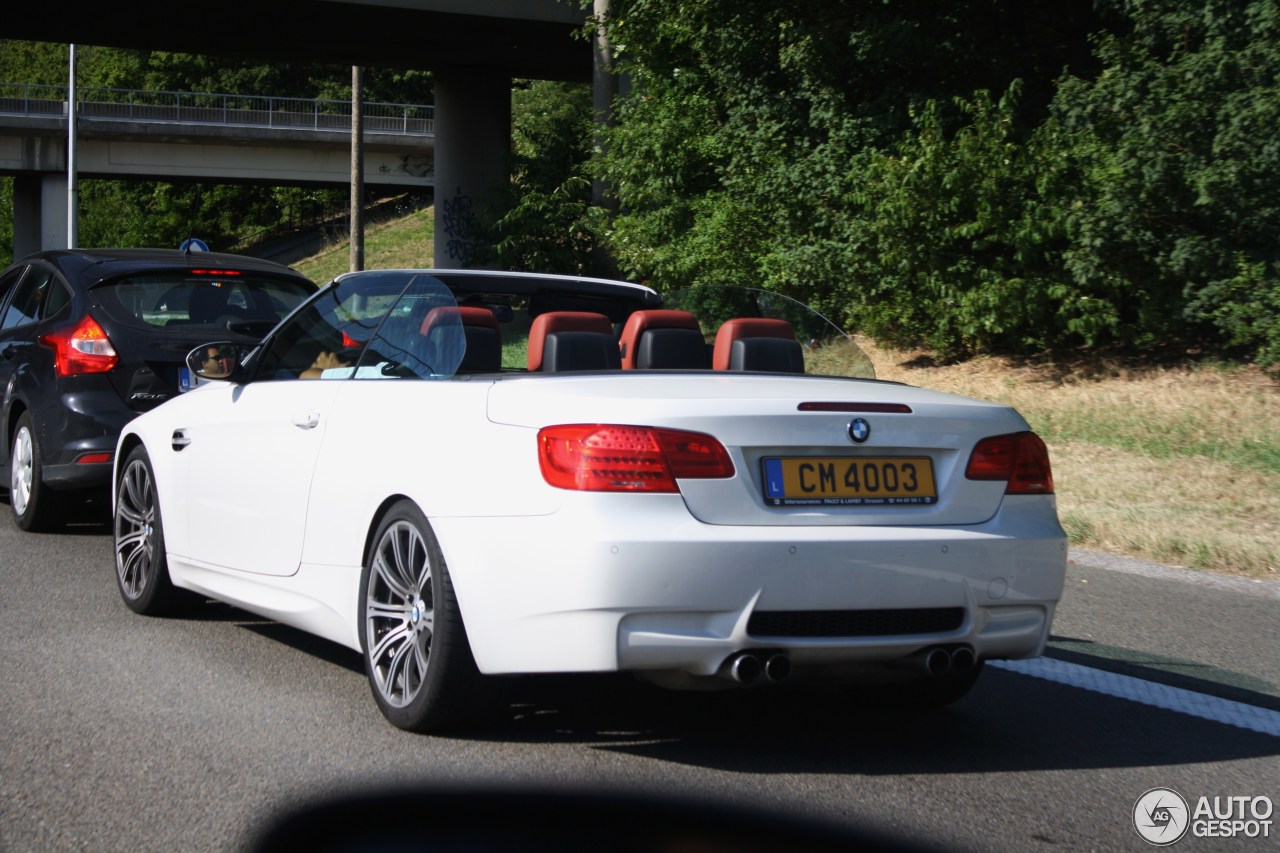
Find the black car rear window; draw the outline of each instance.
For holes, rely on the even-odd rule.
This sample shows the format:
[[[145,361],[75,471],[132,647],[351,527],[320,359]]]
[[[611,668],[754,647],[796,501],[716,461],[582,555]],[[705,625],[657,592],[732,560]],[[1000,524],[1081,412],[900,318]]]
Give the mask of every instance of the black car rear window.
[[[129,276],[99,285],[92,290],[107,313],[117,322],[143,329],[163,328],[196,331],[226,330],[229,323],[248,321],[273,325],[315,291],[313,286],[296,280],[248,272],[221,271],[214,273],[175,272]]]

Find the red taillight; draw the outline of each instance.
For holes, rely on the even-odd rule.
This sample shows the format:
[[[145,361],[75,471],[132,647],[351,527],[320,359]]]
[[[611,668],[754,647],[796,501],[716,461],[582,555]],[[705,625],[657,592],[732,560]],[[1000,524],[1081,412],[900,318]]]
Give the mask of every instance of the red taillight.
[[[1013,434],[991,437],[979,441],[972,452],[966,470],[966,478],[974,480],[1007,480],[1006,494],[1053,494],[1054,487],[1049,455],[1045,443],[1033,432],[1022,432]]]
[[[91,316],[87,315],[76,326],[62,329],[43,335],[39,339],[41,343],[55,350],[55,372],[61,376],[110,372],[118,363],[119,358],[104,330]]]
[[[571,490],[641,492],[677,492],[676,480],[683,478],[724,478],[734,476],[734,466],[722,444],[711,436],[699,433],[639,426],[576,424],[547,427],[538,433],[539,461],[544,479],[552,486]]]

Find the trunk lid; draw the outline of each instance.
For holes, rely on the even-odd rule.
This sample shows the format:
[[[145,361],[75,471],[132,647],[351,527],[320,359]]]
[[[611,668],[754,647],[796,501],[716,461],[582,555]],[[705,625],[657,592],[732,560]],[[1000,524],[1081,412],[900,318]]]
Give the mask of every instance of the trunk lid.
[[[994,516],[1003,498],[1006,483],[967,480],[963,471],[978,439],[1029,429],[1025,420],[1010,407],[888,382],[807,376],[692,373],[685,374],[530,377],[496,382],[491,390],[488,411],[493,422],[533,428],[567,423],[608,423],[667,427],[711,434],[727,448],[737,471],[730,479],[680,481],[680,490],[692,516],[705,523],[733,525],[970,525]],[[869,489],[871,476],[877,480],[875,491]],[[848,497],[852,484],[860,497]]]

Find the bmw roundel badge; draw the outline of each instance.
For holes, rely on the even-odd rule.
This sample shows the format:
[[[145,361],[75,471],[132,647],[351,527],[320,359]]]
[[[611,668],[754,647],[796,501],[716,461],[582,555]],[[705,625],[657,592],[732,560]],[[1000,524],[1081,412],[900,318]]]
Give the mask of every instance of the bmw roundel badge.
[[[869,438],[871,430],[870,425],[864,418],[858,417],[849,422],[847,433],[848,432],[849,439],[855,443],[863,443]]]

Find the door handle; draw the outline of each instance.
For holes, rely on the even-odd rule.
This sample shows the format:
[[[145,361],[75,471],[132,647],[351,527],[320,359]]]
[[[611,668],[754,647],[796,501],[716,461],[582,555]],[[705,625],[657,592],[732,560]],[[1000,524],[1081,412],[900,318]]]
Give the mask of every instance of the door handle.
[[[171,437],[172,449],[179,452],[192,443],[190,438],[184,429],[175,429]]]
[[[294,425],[302,429],[307,430],[313,429],[318,425],[320,420],[319,413],[312,411],[307,412],[294,415],[293,420]]]

